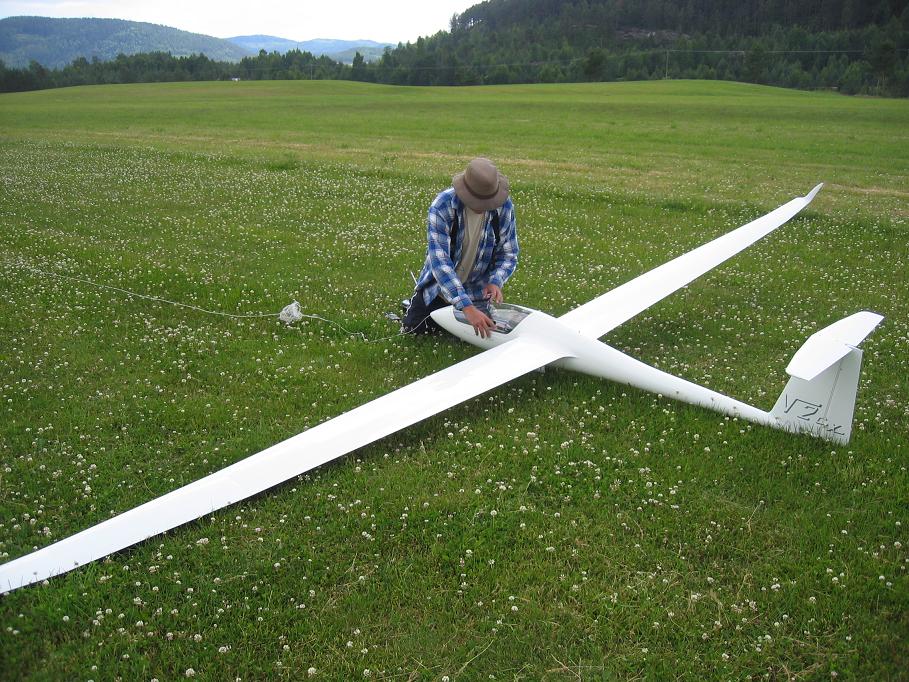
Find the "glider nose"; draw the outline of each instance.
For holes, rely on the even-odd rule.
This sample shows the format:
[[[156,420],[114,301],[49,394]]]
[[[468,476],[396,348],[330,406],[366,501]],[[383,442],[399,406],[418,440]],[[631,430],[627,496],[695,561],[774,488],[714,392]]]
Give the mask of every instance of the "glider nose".
[[[488,349],[500,344],[493,340],[494,333],[487,338],[479,336],[460,311],[456,311],[452,305],[431,312],[430,316],[441,328],[463,341],[484,349]]]
[[[478,335],[463,313],[449,306],[433,311],[430,315],[439,326],[458,338],[480,348],[487,349],[500,345],[516,337],[515,330],[526,318],[536,311],[524,307],[511,304],[497,304],[489,306],[489,314],[495,322],[495,327],[486,339]]]

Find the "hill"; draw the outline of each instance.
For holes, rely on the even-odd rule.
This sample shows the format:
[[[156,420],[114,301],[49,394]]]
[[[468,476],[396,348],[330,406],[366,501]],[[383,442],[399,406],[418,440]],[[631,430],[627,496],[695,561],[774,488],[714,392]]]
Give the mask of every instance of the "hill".
[[[872,86],[895,95],[909,89],[909,11],[906,0],[827,0],[822,3],[801,3],[764,0],[744,0],[736,4],[718,0],[626,0],[486,0],[451,18],[450,30],[400,46],[380,61],[373,79],[383,82],[407,84],[450,84],[633,80],[676,78],[737,80],[805,88],[816,87],[840,88],[848,92],[866,91]]]
[[[672,31],[680,33],[714,33],[720,35],[761,35],[781,26],[799,26],[808,31],[837,31],[882,24],[905,13],[908,0],[825,0],[821,2],[803,3],[778,0],[745,0],[735,3],[719,0],[633,0],[622,2],[611,0],[488,0],[469,8],[452,20],[453,30],[482,26],[490,30],[502,30],[516,27],[524,31],[544,26],[551,29],[549,38],[567,36],[569,31],[588,40],[599,33],[604,40],[620,39],[622,30],[635,27],[649,31]]]
[[[380,59],[384,54],[387,48],[383,47],[366,47],[360,46],[329,55],[325,55],[335,60],[344,64],[352,64],[358,52],[363,57],[366,62],[374,62]]]
[[[363,50],[374,49],[382,50],[386,47],[391,47],[391,44],[378,42],[369,40],[346,40],[324,39],[312,39],[314,40],[304,41],[300,44],[302,50],[308,51],[317,56],[323,55],[332,57],[331,56],[343,53],[346,51],[361,49],[361,54],[364,54]]]
[[[96,18],[70,19],[24,16],[0,19],[0,60],[13,67],[25,67],[33,60],[48,68],[64,67],[81,56],[87,59],[111,60],[122,54],[128,55],[151,52],[168,52],[175,56],[187,56],[193,54],[204,54],[212,60],[236,62],[250,53],[229,41],[164,26],[141,22]]]
[[[295,41],[268,35],[251,35],[226,38],[231,42],[252,53],[256,53],[260,51],[285,53],[292,50],[299,50],[309,52],[315,56],[326,56],[344,63],[351,63],[357,51],[369,61],[380,58],[386,47],[392,47],[391,43],[382,43],[370,40],[352,40],[316,39],[305,41]]]
[[[270,35],[255,34],[255,35],[238,36],[226,38],[226,40],[253,54],[257,53],[261,50],[268,52],[277,52],[282,53],[299,48],[300,42]]]

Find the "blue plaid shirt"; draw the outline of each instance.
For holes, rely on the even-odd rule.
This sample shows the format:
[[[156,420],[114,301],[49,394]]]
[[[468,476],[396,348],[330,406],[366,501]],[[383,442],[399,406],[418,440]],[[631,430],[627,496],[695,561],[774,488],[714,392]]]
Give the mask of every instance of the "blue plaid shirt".
[[[483,301],[483,288],[490,283],[502,287],[515,270],[519,251],[517,239],[514,208],[510,197],[499,209],[500,241],[496,249],[495,242],[495,231],[492,224],[493,210],[487,211],[484,226],[484,233],[481,237],[474,265],[465,282],[461,281],[455,271],[455,264],[460,261],[462,244],[467,224],[464,213],[467,209],[452,187],[440,193],[430,206],[428,216],[428,248],[425,262],[417,281],[416,291],[422,292],[424,303],[428,304],[439,294],[458,310]],[[459,226],[452,250],[450,232],[456,213]]]

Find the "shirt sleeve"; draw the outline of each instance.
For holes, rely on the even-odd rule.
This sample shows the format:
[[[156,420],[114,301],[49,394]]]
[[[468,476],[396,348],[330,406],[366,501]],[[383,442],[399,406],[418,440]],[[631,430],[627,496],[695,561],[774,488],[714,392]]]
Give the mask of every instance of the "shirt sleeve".
[[[451,227],[456,209],[450,197],[443,192],[434,201],[430,207],[428,215],[428,256],[433,276],[439,285],[443,295],[456,309],[460,310],[473,304],[456,272],[450,256]]]
[[[493,267],[489,282],[501,288],[513,273],[516,267],[519,251],[516,229],[516,221],[513,203],[509,198],[503,206],[500,213],[500,242],[493,256]]]

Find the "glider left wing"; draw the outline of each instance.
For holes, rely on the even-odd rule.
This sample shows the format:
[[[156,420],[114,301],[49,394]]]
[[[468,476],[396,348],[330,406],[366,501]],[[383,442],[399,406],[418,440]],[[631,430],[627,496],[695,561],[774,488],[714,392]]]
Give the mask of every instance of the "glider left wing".
[[[351,410],[210,475],[44,548],[0,566],[0,594],[61,574],[249,497],[431,416],[569,354],[540,341],[516,338]]]
[[[784,224],[811,202],[824,184],[819,184],[805,196],[795,198],[771,212],[712,241],[661,265],[567,313],[558,319],[563,323],[590,338],[598,338],[719,265]]]

